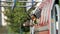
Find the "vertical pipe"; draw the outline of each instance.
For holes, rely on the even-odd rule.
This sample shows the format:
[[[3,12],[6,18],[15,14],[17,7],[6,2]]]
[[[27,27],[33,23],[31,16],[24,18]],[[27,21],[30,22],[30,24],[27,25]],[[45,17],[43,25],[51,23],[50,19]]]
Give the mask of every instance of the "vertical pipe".
[[[59,26],[58,34],[60,34],[60,10],[59,10],[59,21],[58,20],[59,23],[58,26]],[[60,9],[60,8],[59,8]]]
[[[12,11],[13,11],[16,5],[16,0],[13,0],[14,4],[13,2]]]
[[[34,1],[35,0],[32,0],[32,6],[33,8]]]
[[[56,16],[55,11],[55,5],[54,7],[53,13],[54,25],[53,23],[54,30],[54,34],[56,34],[56,19],[55,14]]]
[[[60,34],[60,9],[59,11],[60,8],[57,4],[55,5],[57,9],[58,21],[58,34]]]
[[[1,12],[1,7],[0,8],[0,26],[2,26],[2,19],[1,21],[2,17]],[[1,6],[1,2],[0,3]],[[1,0],[0,0],[0,1],[1,1]]]
[[[56,34],[56,24],[55,13],[55,6],[53,6],[51,13],[51,23],[50,27],[51,31],[50,30],[51,33],[49,34]]]
[[[58,32],[56,32],[60,34],[59,31],[59,17],[60,19],[59,12],[59,8],[58,4],[55,5],[57,12],[57,14],[58,18],[57,16],[58,21],[56,22],[57,24],[56,29],[57,27]]]

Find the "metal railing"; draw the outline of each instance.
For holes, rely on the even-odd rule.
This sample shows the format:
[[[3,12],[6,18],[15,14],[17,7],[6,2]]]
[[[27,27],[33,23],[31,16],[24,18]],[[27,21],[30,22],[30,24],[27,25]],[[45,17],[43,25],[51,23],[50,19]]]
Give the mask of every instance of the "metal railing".
[[[4,2],[11,3],[15,3],[12,1],[2,1],[0,0],[0,2]],[[21,2],[32,3],[32,1],[18,1],[16,2]],[[42,1],[40,1],[36,2],[38,1],[34,1],[34,3],[37,3]]]
[[[33,2],[31,1],[17,1],[15,2],[19,2],[24,3],[22,2],[29,3],[39,3],[34,1]],[[7,3],[5,4],[10,3],[14,3],[14,1],[2,1],[0,0],[0,2]],[[0,7],[13,7],[13,5],[0,5]],[[16,6],[19,7],[31,7],[33,5],[28,5],[30,6]],[[40,2],[40,1],[39,0],[39,2]]]

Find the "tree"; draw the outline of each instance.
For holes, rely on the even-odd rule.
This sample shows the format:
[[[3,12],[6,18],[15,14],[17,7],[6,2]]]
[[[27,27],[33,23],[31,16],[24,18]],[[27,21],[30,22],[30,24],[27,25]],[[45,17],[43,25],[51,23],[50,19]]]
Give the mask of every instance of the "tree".
[[[10,7],[6,8],[6,9],[4,13],[6,17],[7,15],[7,19],[5,19],[8,24],[10,30],[13,32],[19,33],[20,31],[21,23],[22,25],[25,21],[29,20],[29,16],[28,15],[25,11],[26,11],[26,8],[21,8],[17,7],[19,8],[15,7],[13,11],[12,11],[11,7]],[[16,5],[25,5],[27,3],[18,3],[17,1]]]

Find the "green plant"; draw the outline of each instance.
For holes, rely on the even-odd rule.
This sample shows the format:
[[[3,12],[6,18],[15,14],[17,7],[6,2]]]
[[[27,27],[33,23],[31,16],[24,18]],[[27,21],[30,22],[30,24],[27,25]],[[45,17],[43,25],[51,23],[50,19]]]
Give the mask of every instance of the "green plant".
[[[8,24],[8,26],[10,30],[11,31],[16,33],[20,33],[21,24],[23,24],[26,20],[30,19],[29,18],[26,12],[25,13],[26,9],[27,8],[21,8],[17,7],[19,8],[15,7],[13,11],[12,11],[11,7],[9,7],[7,8],[6,9],[4,13],[6,17],[7,15],[7,19],[5,19]],[[16,5],[25,5],[25,3],[18,3],[17,1]]]

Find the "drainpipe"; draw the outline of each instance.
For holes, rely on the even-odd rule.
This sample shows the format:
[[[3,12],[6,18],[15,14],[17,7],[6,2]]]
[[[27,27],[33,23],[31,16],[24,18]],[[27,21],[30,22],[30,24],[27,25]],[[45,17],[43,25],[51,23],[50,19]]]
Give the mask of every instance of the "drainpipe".
[[[0,8],[0,26],[2,26],[2,18],[1,11],[1,7]],[[1,2],[0,3],[1,6]],[[1,1],[1,0],[0,0],[0,1]]]

